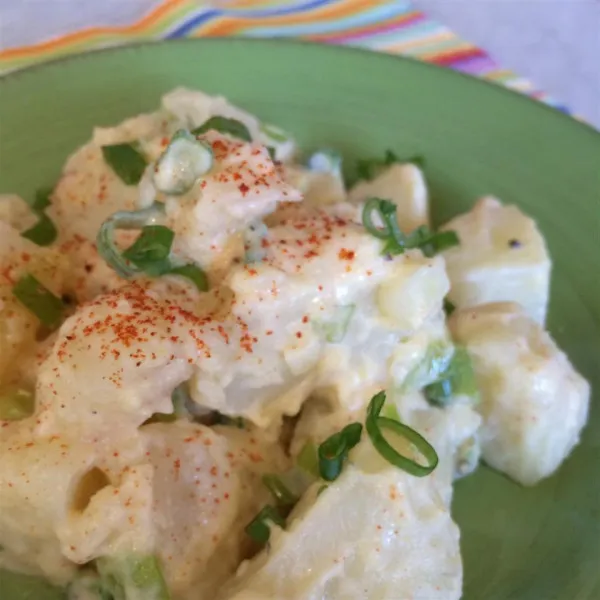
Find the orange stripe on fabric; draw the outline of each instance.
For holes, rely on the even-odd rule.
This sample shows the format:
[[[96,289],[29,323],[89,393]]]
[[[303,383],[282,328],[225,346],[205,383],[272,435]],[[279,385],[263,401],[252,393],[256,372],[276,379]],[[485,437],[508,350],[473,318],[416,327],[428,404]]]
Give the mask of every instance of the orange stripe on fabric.
[[[400,15],[395,18],[386,20],[385,22],[378,22],[347,29],[339,34],[345,37],[351,37],[358,33],[366,35],[372,32],[379,33],[382,27],[391,28],[396,25],[411,21],[423,14],[419,11],[414,11]],[[336,34],[328,33],[322,34],[310,34],[302,37],[315,41],[327,40]]]
[[[48,41],[29,46],[25,46],[8,49],[0,52],[0,60],[17,59],[45,52],[51,52],[70,45],[80,42],[89,38],[110,34],[118,34],[123,35],[130,34],[134,34],[152,26],[155,22],[161,19],[164,15],[178,6],[187,3],[188,0],[167,0],[136,23],[127,26],[105,27],[94,27],[85,29],[69,34],[62,36],[58,39]]]
[[[353,14],[358,10],[365,8],[365,0],[347,0],[333,5],[325,5],[316,9],[302,13],[292,13],[285,15],[271,17],[262,19],[259,27],[270,27],[311,23],[326,19],[334,19]],[[235,17],[231,16],[222,18],[216,21],[207,23],[194,31],[192,36],[219,36],[234,35],[240,30],[246,27],[254,19]],[[389,0],[373,0],[368,3],[369,8],[387,4]]]

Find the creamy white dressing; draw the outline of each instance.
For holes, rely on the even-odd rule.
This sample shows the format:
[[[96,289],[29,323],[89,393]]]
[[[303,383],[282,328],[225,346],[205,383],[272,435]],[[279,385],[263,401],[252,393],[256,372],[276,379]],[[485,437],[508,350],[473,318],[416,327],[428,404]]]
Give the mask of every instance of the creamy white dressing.
[[[15,383],[36,390],[36,413],[21,422],[1,422],[0,566],[42,576],[69,588],[69,600],[98,600],[102,578],[79,569],[94,560],[111,564],[128,600],[165,597],[165,584],[173,600],[385,599],[452,600],[461,596],[462,572],[457,530],[450,513],[453,480],[476,469],[481,451],[485,461],[527,485],[551,474],[574,447],[586,419],[590,389],[540,326],[547,305],[550,260],[536,224],[516,209],[487,198],[445,226],[459,233],[461,245],[429,259],[418,248],[396,256],[382,255],[383,242],[363,228],[360,211],[373,194],[395,203],[399,225],[406,233],[429,222],[428,192],[422,171],[413,164],[393,164],[347,191],[335,153],[318,152],[306,166],[294,160],[296,146],[292,136],[220,98],[180,88],[164,96],[160,110],[94,132],[92,139],[68,159],[47,212],[59,231],[55,244],[42,249],[18,234],[36,220],[17,196],[0,197],[0,391]],[[288,472],[307,441],[318,444],[353,421],[363,423],[370,399],[383,388],[389,393],[386,407],[431,442],[440,460],[432,474],[419,479],[382,459],[365,433],[336,480],[323,491],[318,480],[303,493],[283,531],[273,525],[268,549],[257,552],[243,528],[272,497],[260,477]],[[96,236],[102,223],[115,212],[146,208],[156,202],[165,204],[160,223],[175,234],[168,261],[205,270],[211,286],[207,293],[180,276],[121,278],[98,255]],[[14,282],[29,272],[56,296],[71,295],[75,302],[58,332],[38,341],[38,319],[11,294]],[[472,355],[482,398],[451,395],[445,408],[425,401],[426,387],[445,376],[456,342],[463,344]],[[251,143],[212,129],[189,141],[186,151],[156,164],[176,131],[195,129],[214,116],[238,120],[249,130]],[[132,142],[148,164],[138,185],[126,185],[103,158],[102,146]],[[142,556],[156,561],[165,579],[141,583],[130,568]],[[457,311],[448,322],[442,304],[446,295],[461,308],[504,299],[523,305],[486,305]],[[213,410],[242,421],[242,427],[198,423]],[[175,387],[190,395],[168,423]],[[118,231],[114,240],[121,250],[134,243],[138,232]],[[412,447],[394,438],[398,449],[415,459]],[[199,143],[207,155],[188,155]]]

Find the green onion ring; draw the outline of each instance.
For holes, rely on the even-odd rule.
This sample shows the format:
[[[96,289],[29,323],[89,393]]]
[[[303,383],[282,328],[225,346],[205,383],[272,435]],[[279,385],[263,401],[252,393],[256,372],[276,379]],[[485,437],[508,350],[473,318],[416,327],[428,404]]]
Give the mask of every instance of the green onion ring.
[[[98,252],[107,263],[120,277],[128,279],[139,273],[140,269],[125,259],[113,241],[115,229],[130,230],[141,229],[145,226],[156,224],[164,213],[164,205],[156,203],[146,209],[135,211],[118,211],[106,219],[99,229],[96,240]]]
[[[429,475],[437,466],[439,459],[437,453],[428,441],[417,432],[403,423],[386,417],[379,416],[386,399],[385,391],[381,391],[373,397],[368,407],[365,426],[369,437],[378,453],[391,464],[413,475],[420,477]],[[427,465],[422,465],[399,453],[384,437],[381,429],[390,429],[413,444],[427,461]]]

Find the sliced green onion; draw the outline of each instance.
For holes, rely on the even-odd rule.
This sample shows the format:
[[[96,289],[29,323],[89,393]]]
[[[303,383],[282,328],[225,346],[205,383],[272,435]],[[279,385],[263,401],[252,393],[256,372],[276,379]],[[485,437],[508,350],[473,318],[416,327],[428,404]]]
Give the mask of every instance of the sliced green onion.
[[[446,369],[441,374],[438,380],[424,388],[424,392],[427,399],[434,404],[443,406],[447,405],[452,396],[464,395],[476,398],[478,397],[478,388],[474,371],[471,359],[466,349],[461,346],[457,346],[450,362]]]
[[[425,166],[425,158],[421,155],[417,155],[407,158],[399,158],[393,151],[388,149],[386,151],[383,159],[362,159],[357,162],[356,170],[358,179],[361,179],[369,181],[373,179],[383,171],[386,167],[397,163],[402,164],[411,163],[421,168]]]
[[[330,343],[341,343],[345,336],[350,322],[355,310],[355,305],[353,304],[343,306],[339,306],[335,307],[333,316],[331,320],[326,322],[320,322],[316,325],[317,329],[321,331],[325,337],[326,341]]]
[[[260,132],[270,139],[276,142],[283,143],[289,141],[290,137],[284,130],[276,126],[269,124],[261,123],[259,127]]]
[[[446,314],[448,316],[452,315],[452,313],[456,310],[456,306],[449,300],[446,298],[444,298],[443,303],[443,307]]]
[[[276,150],[275,148],[271,146],[267,146],[267,150],[272,161],[274,162],[277,160],[276,155]]]
[[[279,476],[271,474],[263,475],[262,480],[264,484],[272,494],[278,505],[287,506],[294,505],[298,501],[298,497],[292,493]]]
[[[112,598],[125,600],[146,598],[154,600],[170,600],[171,598],[158,558],[152,555],[126,554],[128,555],[102,557],[97,559],[96,564],[102,583],[102,587],[108,598]]]
[[[173,136],[169,144],[157,161],[154,168],[153,181],[157,190],[168,195],[181,195],[189,191],[198,179],[212,168],[214,157],[210,146],[197,138],[186,130],[179,130]]]
[[[420,226],[407,237],[405,244],[407,248],[419,248],[427,257],[431,257],[449,248],[461,244],[458,235],[453,231],[446,231],[434,233],[426,226]]]
[[[312,441],[307,441],[300,451],[296,459],[296,464],[304,471],[315,477],[319,477],[319,463],[317,453],[317,449],[315,445]]]
[[[310,170],[318,172],[331,173],[338,176],[341,176],[342,157],[337,151],[329,149],[323,149],[311,155],[308,161],[308,166]]]
[[[319,469],[321,477],[327,481],[333,481],[338,478],[342,470],[343,464],[347,457],[350,450],[357,445],[360,440],[363,426],[359,423],[353,423],[328,438],[318,447]]]
[[[101,225],[97,237],[97,244],[98,252],[107,263],[120,277],[128,279],[139,273],[140,269],[125,259],[113,240],[115,230],[120,229],[126,230],[141,229],[148,225],[155,224],[158,219],[162,217],[164,210],[164,206],[157,203],[148,208],[137,211],[120,211],[113,214]]]
[[[400,421],[400,417],[396,405],[392,403],[384,405],[382,412],[382,416],[399,421]]]
[[[246,424],[245,420],[241,417],[231,417],[223,414],[217,411],[215,411],[212,416],[212,425],[222,425],[231,426],[235,427],[239,429],[246,429]]]
[[[54,187],[47,186],[42,188],[37,189],[35,193],[35,197],[31,207],[34,212],[40,213],[44,211],[51,203],[51,196],[54,190]]]
[[[122,253],[122,258],[133,264],[149,276],[159,276],[168,272],[171,268],[171,264],[169,260],[169,256],[174,236],[174,232],[165,226],[159,225],[148,225],[143,228],[140,235],[131,246]]]
[[[31,241],[39,246],[47,246],[51,244],[56,240],[57,234],[57,230],[53,222],[45,213],[40,213],[38,222],[28,229],[21,233],[21,236]]]
[[[367,231],[376,237],[386,241],[382,254],[400,255],[407,249],[419,248],[428,258],[442,251],[460,243],[458,236],[454,231],[433,232],[425,225],[419,227],[406,237],[399,228],[396,214],[397,206],[388,200],[377,198],[371,198],[365,203],[362,214],[362,222]],[[377,215],[382,224],[382,228],[373,221],[373,214]]]
[[[61,299],[57,297],[44,286],[32,275],[28,274],[21,278],[14,286],[12,292],[17,299],[22,304],[39,319],[41,323],[50,329],[53,330],[59,327],[63,319],[65,307]]]
[[[257,543],[261,545],[267,543],[270,537],[270,526],[268,525],[268,521],[282,528],[285,528],[285,522],[276,508],[270,505],[266,505],[245,528],[247,535]]]
[[[387,396],[382,390],[372,398],[368,406],[365,426],[369,437],[378,453],[391,464],[413,475],[421,477],[430,474],[436,467],[438,463],[438,456],[435,450],[424,437],[410,427],[390,418],[379,416]],[[425,466],[399,453],[384,437],[382,429],[388,429],[409,441],[420,453],[427,462]]]
[[[133,144],[129,143],[123,143],[121,144],[102,146],[101,150],[105,161],[122,181],[127,185],[134,185],[138,184],[146,168],[147,164],[145,157],[139,152]]]
[[[183,265],[184,266],[173,267],[168,271],[163,274],[183,277],[192,281],[199,291],[207,291],[209,288],[207,276],[203,270],[195,265],[191,264]]]
[[[222,134],[226,134],[243,140],[247,142],[251,142],[252,138],[248,128],[241,121],[221,116],[214,116],[210,118],[203,124],[191,132],[195,137],[205,133],[210,130],[215,130]]]
[[[369,233],[387,242],[383,253],[399,254],[403,252],[406,240],[398,225],[396,213],[397,207],[395,204],[387,200],[378,198],[370,198],[365,204],[362,215],[363,224]],[[376,226],[372,218],[374,213],[378,215],[379,219],[383,225],[383,229]]]
[[[15,421],[23,419],[34,413],[35,399],[34,394],[29,390],[22,388],[13,386],[0,391],[0,420],[11,421]]]

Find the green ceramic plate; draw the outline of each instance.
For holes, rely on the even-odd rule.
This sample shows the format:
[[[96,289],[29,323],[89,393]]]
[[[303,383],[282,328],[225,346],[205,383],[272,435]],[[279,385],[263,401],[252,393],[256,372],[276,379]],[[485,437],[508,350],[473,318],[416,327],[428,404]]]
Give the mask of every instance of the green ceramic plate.
[[[597,600],[600,596],[600,256],[600,135],[590,128],[533,101],[493,85],[418,62],[349,49],[286,42],[239,40],[197,40],[152,44],[80,56],[8,76],[0,80],[0,191],[16,191],[30,198],[35,187],[54,181],[66,156],[89,137],[92,126],[113,124],[127,116],[155,108],[162,93],[181,84],[228,96],[233,101],[295,133],[304,148],[326,144],[341,149],[349,160],[392,148],[400,154],[425,154],[433,199],[433,213],[438,222],[469,207],[478,195],[491,193],[520,206],[536,218],[548,242],[554,263],[549,329],[596,391],[589,423],[580,445],[555,476],[531,489],[522,488],[485,467],[457,485],[454,512],[462,531],[466,600]]]

